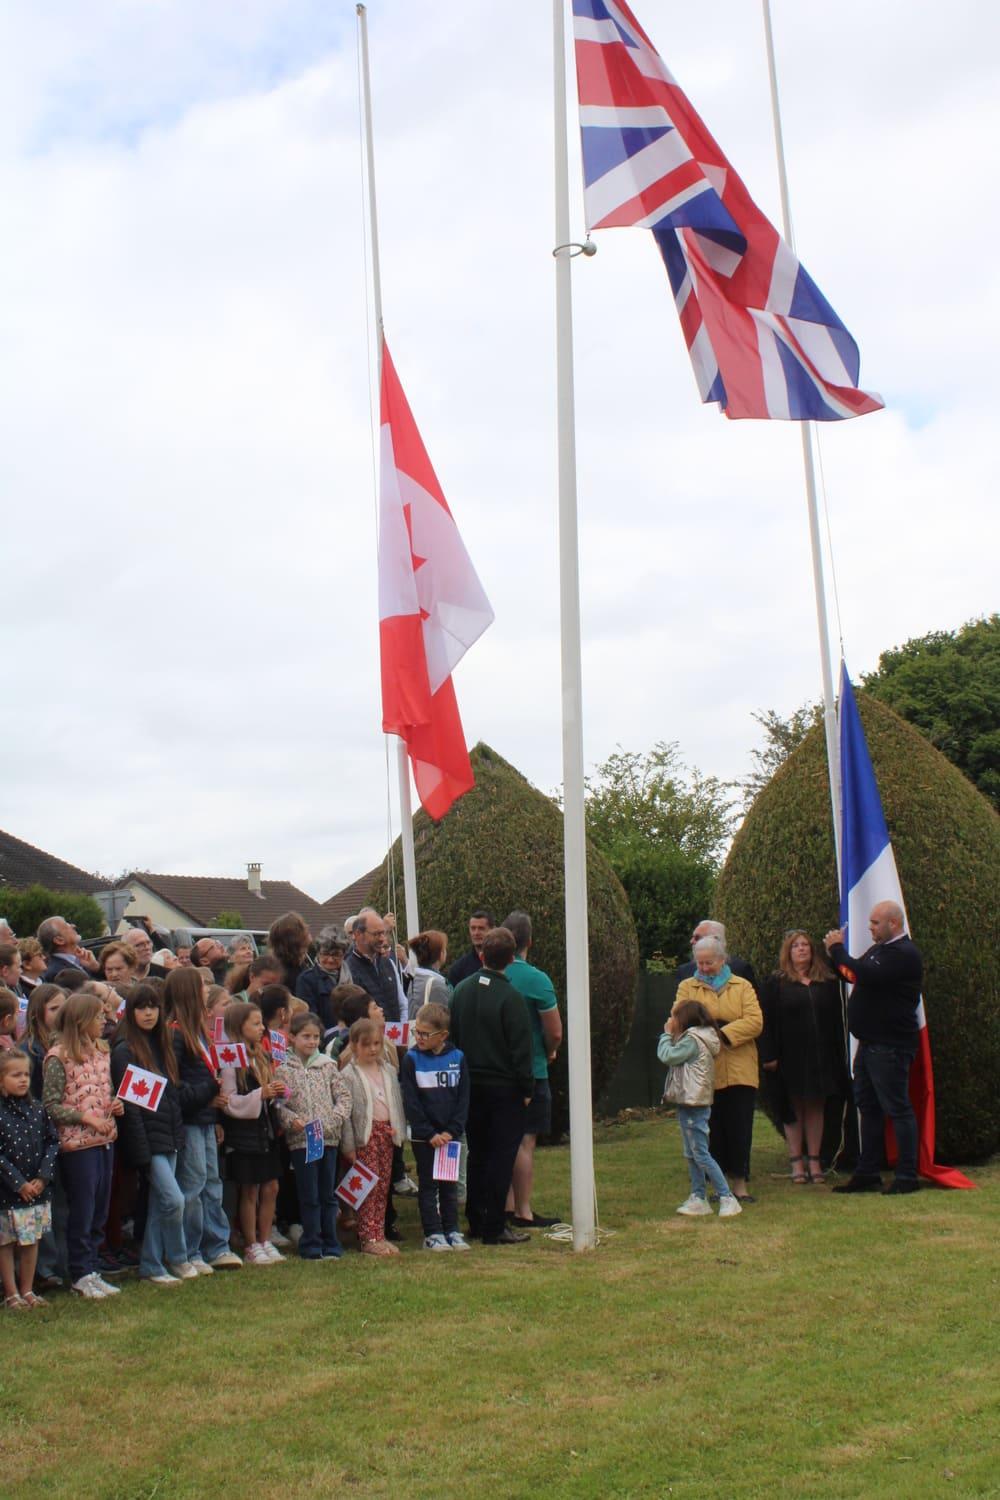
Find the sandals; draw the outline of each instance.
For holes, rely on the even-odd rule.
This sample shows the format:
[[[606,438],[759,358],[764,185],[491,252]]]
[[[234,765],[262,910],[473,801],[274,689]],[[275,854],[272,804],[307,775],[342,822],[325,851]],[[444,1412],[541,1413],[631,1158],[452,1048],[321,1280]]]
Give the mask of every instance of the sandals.
[[[19,1294],[15,1293],[4,1297],[4,1306],[6,1310],[13,1311],[25,1310],[29,1305],[26,1299]]]
[[[39,1308],[47,1308],[49,1305],[48,1300],[32,1291],[29,1291],[22,1294],[22,1299],[28,1308],[32,1309]]]
[[[812,1180],[801,1167],[796,1168],[796,1163],[801,1163],[806,1159],[801,1155],[789,1156],[789,1164],[792,1169],[791,1176],[792,1183],[796,1185],[806,1185]]]
[[[365,1242],[361,1247],[362,1253],[379,1257],[397,1256],[401,1253],[396,1247],[386,1240]]]
[[[811,1155],[806,1158],[809,1164],[808,1171],[808,1181],[813,1184],[821,1183],[825,1181],[825,1174],[822,1168],[820,1157]],[[817,1170],[812,1169],[815,1161]]]

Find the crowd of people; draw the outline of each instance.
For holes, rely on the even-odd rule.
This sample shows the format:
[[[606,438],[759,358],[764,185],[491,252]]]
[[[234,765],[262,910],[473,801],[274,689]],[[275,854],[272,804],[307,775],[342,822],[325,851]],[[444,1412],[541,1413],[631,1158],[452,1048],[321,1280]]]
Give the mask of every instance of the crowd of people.
[[[711,1201],[719,1202],[719,1217],[732,1217],[756,1199],[749,1189],[750,1154],[762,1067],[773,1113],[780,1120],[788,1147],[791,1182],[798,1185],[823,1183],[826,1175],[821,1155],[828,1102],[838,1101],[840,1121],[851,1092],[860,1120],[860,1155],[850,1178],[832,1190],[841,1194],[878,1191],[903,1195],[918,1190],[918,1130],[907,1086],[917,1046],[922,959],[905,930],[905,916],[900,905],[887,900],[874,905],[868,923],[873,944],[856,959],[847,953],[843,929],[829,930],[820,946],[801,928],[785,933],[775,970],[760,987],[750,964],[727,951],[724,925],[706,918],[692,933],[692,960],[680,969],[676,998],[657,1045],[657,1058],[667,1066],[664,1100],[676,1106],[692,1191],[676,1212],[689,1218],[711,1214]],[[882,1188],[886,1122],[893,1126],[897,1152],[893,1182]],[[852,986],[845,1014],[841,980]]]
[[[85,1301],[117,1296],[124,1270],[161,1289],[218,1272],[278,1263],[293,1245],[302,1260],[339,1260],[342,1234],[353,1232],[361,1253],[383,1258],[400,1253],[395,1196],[416,1196],[425,1250],[438,1253],[525,1242],[531,1230],[558,1222],[531,1207],[535,1142],[551,1125],[548,1068],[563,1038],[555,992],[549,978],[527,961],[533,935],[528,914],[513,911],[501,927],[485,909],[469,918],[471,949],[446,971],[448,936],[430,929],[398,945],[393,917],[366,908],[340,929],[324,929],[315,943],[302,917],[290,912],[272,924],[263,953],[244,935],[156,949],[151,931],[136,925],[92,952],[69,921],[53,915],[22,940],[0,925],[0,1275],[7,1310],[44,1308],[47,1292],[66,1284]],[[416,1182],[407,1173],[404,1150],[412,1152]],[[458,1223],[464,1202],[467,1232]]]
[[[510,1246],[559,1221],[532,1206],[535,1145],[551,1124],[549,1069],[562,1043],[562,1023],[552,980],[529,961],[533,930],[529,914],[514,910],[499,926],[485,908],[469,917],[470,950],[448,968],[448,936],[432,929],[397,944],[393,917],[366,908],[340,929],[324,929],[315,944],[303,918],[290,912],[273,924],[262,953],[246,935],[157,950],[147,928],[134,926],[93,953],[66,919],[53,915],[20,942],[0,923],[0,1276],[7,1310],[45,1307],[45,1292],[63,1284],[88,1301],[120,1294],[113,1277],[132,1267],[149,1284],[166,1289],[220,1271],[275,1264],[293,1243],[303,1260],[339,1260],[342,1233],[353,1230],[361,1253],[386,1258],[400,1253],[394,1196],[415,1194],[427,1252],[468,1251],[471,1241]],[[827,1101],[848,1088],[847,1039],[839,980],[853,984],[846,1024],[857,1045],[852,1084],[862,1126],[858,1167],[837,1193],[880,1190],[885,1122],[893,1124],[899,1157],[891,1194],[917,1188],[917,1128],[906,1090],[916,1044],[921,962],[896,904],[882,901],[871,913],[872,948],[853,959],[838,928],[817,944],[801,929],[785,934],[775,971],[759,990],[751,966],[728,952],[721,923],[699,922],[656,1053],[667,1069],[665,1099],[676,1107],[691,1190],[679,1214],[734,1216],[755,1200],[749,1189],[751,1139],[762,1064],[788,1144],[791,1181],[801,1185],[823,1181],[822,1144]],[[407,1175],[406,1147],[412,1151],[417,1181]]]

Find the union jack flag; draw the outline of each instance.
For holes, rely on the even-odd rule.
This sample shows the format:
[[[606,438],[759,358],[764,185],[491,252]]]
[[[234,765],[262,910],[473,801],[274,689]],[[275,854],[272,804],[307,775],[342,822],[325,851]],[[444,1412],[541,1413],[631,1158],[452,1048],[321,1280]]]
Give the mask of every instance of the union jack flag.
[[[624,0],[572,0],[585,184],[585,207],[589,228],[636,226],[651,229],[665,263],[703,402],[717,402],[728,417],[839,420],[881,409],[881,398],[859,389],[859,352],[854,340],[794,254],[760,210],[661,59]]]

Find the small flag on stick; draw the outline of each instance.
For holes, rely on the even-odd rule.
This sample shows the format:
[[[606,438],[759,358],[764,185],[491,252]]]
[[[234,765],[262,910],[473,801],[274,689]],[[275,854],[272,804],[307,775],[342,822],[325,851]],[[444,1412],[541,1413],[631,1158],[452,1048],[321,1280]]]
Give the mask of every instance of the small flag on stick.
[[[461,1145],[459,1141],[453,1140],[435,1149],[433,1164],[433,1176],[434,1180],[446,1182],[458,1182]]]
[[[350,1207],[355,1209],[363,1203],[378,1181],[377,1175],[361,1162],[356,1162],[345,1174],[336,1190],[336,1195]]]
[[[282,1031],[269,1030],[268,1034],[272,1059],[278,1065],[285,1061],[287,1054],[287,1041]]]
[[[167,1080],[164,1076],[130,1065],[126,1069],[117,1092],[117,1097],[151,1112],[157,1112]]]
[[[409,1035],[410,1029],[408,1021],[390,1021],[385,1024],[385,1040],[394,1045],[404,1048],[409,1047]]]
[[[309,1164],[323,1159],[325,1147],[322,1123],[318,1118],[305,1123],[305,1163]]]
[[[242,1043],[226,1041],[222,1044],[213,1046],[212,1051],[214,1065],[217,1070],[223,1067],[233,1067],[246,1068],[248,1064],[248,1054],[246,1046]]]

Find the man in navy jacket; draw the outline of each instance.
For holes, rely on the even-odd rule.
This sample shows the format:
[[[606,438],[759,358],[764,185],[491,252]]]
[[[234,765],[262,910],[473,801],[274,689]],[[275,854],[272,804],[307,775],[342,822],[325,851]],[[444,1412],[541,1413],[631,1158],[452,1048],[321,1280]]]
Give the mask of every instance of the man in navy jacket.
[[[861,1153],[852,1179],[834,1190],[840,1194],[880,1190],[885,1118],[892,1120],[898,1152],[895,1181],[885,1192],[892,1194],[915,1192],[919,1187],[917,1175],[918,1128],[909,1093],[909,1077],[918,1042],[917,1010],[921,996],[922,956],[904,931],[904,913],[897,903],[884,900],[873,907],[868,924],[874,943],[859,959],[851,957],[844,946],[844,930],[831,930],[823,942],[839,974],[854,986],[848,1004],[848,1029],[858,1044],[854,1062],[854,1096],[860,1117]]]

